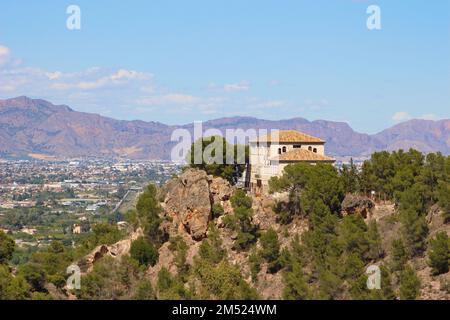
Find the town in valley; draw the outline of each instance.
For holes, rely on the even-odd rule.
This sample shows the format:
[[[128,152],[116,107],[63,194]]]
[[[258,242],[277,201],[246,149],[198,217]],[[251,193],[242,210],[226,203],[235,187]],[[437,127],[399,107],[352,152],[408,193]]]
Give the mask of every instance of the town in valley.
[[[120,228],[127,228],[124,216],[128,210],[132,209],[138,196],[149,183],[161,185],[182,170],[179,164],[157,160],[152,161],[89,159],[74,159],[55,161],[29,159],[27,160],[0,160],[0,229],[14,237],[17,245],[22,248],[35,248],[48,245],[52,240],[60,240],[69,245],[74,244],[89,233],[93,224],[101,222],[115,223]]]

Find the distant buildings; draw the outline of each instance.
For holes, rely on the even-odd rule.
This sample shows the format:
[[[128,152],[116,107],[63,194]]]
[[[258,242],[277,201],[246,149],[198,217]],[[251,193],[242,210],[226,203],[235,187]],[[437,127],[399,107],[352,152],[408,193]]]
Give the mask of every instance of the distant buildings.
[[[34,245],[38,244],[38,239],[50,239],[56,234],[64,240],[68,240],[72,235],[90,231],[90,220],[97,220],[93,216],[101,214],[105,217],[117,217],[124,199],[130,193],[137,194],[142,191],[149,182],[160,184],[170,179],[175,174],[181,173],[181,166],[167,161],[102,159],[87,159],[45,160],[0,160],[0,228],[10,231],[16,235],[16,239],[20,245],[29,245],[31,238],[35,238]],[[27,227],[20,230],[21,224],[14,225],[14,221],[10,221],[11,214],[19,213],[28,218],[28,213],[35,213],[51,217],[42,222],[36,222],[30,219],[25,222]],[[126,224],[120,224],[118,228],[127,228]],[[63,235],[59,234],[60,227],[63,226]],[[39,240],[43,246],[46,240]]]
[[[25,227],[21,229],[20,232],[31,235],[35,235],[37,232],[37,230],[32,228],[27,228]]]
[[[74,224],[72,227],[72,233],[75,234],[81,234],[82,232],[82,228],[80,224]]]
[[[119,230],[125,230],[129,227],[129,223],[125,221],[119,221],[118,223],[117,221],[117,226]]]

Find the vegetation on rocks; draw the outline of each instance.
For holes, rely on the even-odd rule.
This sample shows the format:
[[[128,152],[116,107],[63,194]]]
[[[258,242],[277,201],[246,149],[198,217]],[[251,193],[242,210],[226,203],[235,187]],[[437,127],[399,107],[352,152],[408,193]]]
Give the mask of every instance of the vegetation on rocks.
[[[234,242],[234,249],[239,250],[245,250],[249,248],[251,244],[256,243],[256,238],[257,228],[252,222],[253,209],[252,208],[252,201],[251,197],[247,196],[244,190],[238,189],[232,197],[231,201],[234,211],[234,215],[227,215],[224,220],[225,224],[236,233],[236,238]]]

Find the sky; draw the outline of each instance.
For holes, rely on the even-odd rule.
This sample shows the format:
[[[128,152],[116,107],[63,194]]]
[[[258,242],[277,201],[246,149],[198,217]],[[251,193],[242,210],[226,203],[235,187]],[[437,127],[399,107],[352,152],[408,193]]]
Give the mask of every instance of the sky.
[[[450,0],[372,0],[194,0],[62,1],[46,0],[32,1],[0,1],[0,99],[24,95],[70,106],[77,111],[96,113],[117,119],[155,121],[171,124],[179,124],[231,116],[250,116],[274,120],[301,117],[311,120],[323,119],[346,122],[359,132],[374,133],[411,118],[436,119],[450,118]],[[367,20],[373,15],[366,10],[372,4],[380,8],[380,29],[368,30]],[[67,26],[74,16],[66,10],[72,4],[80,8],[80,29],[71,30]]]

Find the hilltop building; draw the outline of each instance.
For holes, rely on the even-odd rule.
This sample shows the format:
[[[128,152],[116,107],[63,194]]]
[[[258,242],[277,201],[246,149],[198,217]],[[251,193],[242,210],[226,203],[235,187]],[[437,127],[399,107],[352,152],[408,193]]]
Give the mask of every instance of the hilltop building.
[[[249,186],[250,190],[256,192],[267,191],[268,185],[268,181],[273,177],[282,175],[284,167],[293,163],[303,162],[312,164],[323,163],[334,163],[336,160],[325,155],[325,141],[319,138],[311,136],[301,132],[292,130],[281,130],[253,139],[249,141],[250,151],[250,164],[248,169],[249,177]]]

